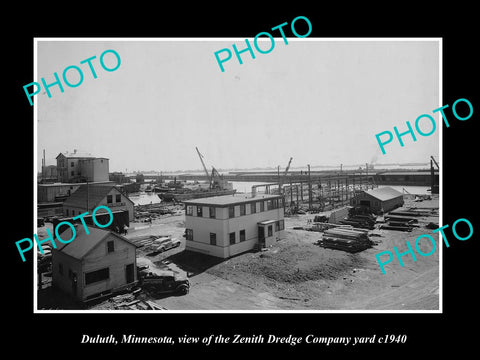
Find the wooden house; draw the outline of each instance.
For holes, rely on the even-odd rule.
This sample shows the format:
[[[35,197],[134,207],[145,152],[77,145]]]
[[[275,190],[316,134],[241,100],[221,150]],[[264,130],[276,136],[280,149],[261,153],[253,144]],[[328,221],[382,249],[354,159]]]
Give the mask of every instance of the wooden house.
[[[66,244],[56,241],[57,248],[52,250],[52,285],[69,294],[78,300],[85,301],[102,296],[132,285],[137,281],[136,262],[136,246],[124,237],[118,234],[95,227],[76,225],[76,234],[75,239]],[[61,239],[69,240],[72,236],[72,229],[68,227],[61,235]]]

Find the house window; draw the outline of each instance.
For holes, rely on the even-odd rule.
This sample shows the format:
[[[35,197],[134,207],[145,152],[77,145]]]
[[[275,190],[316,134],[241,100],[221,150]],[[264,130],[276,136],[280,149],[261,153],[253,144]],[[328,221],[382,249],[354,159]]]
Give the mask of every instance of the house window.
[[[276,209],[278,208],[278,199],[274,199],[273,202],[273,208]]]
[[[278,232],[280,228],[280,226],[279,221],[276,221],[275,224],[275,231]]]
[[[262,201],[260,201],[260,212],[263,212],[264,210],[264,202]]]
[[[268,227],[268,237],[272,236],[273,234],[273,227],[274,226],[270,225]]]
[[[240,242],[241,242],[245,241],[246,237],[245,234],[245,230],[240,230],[240,234],[239,232],[240,238]]]
[[[66,209],[66,216],[69,216],[69,209]]]
[[[117,203],[121,202],[121,194],[116,194],[116,201]]]
[[[58,265],[58,271],[60,275],[63,275],[63,265],[64,264],[60,263]]]
[[[74,162],[71,162],[71,167],[74,167]]]
[[[71,176],[74,176],[74,171],[71,171]]]
[[[107,244],[107,253],[115,252],[114,251],[114,241],[108,241]]]
[[[235,243],[235,232],[233,232],[229,234],[230,241],[230,245],[234,245]]]
[[[215,214],[215,207],[209,207],[209,216],[210,218],[214,218],[216,217]]]
[[[235,214],[234,216],[234,206],[229,206],[229,218],[234,218]]]
[[[85,285],[89,285],[89,284],[109,279],[109,268],[104,268],[102,269],[86,273],[85,274]]]
[[[283,198],[279,198],[281,199],[278,199],[279,207],[283,207]]]
[[[250,205],[251,211],[250,209],[251,214],[257,213],[256,212],[256,203],[254,202],[250,204]]]
[[[240,204],[240,216],[242,216],[246,214],[246,205],[244,204]]]
[[[210,233],[210,244],[215,246],[216,244],[217,246],[216,239],[216,233]]]
[[[107,204],[111,204],[113,200],[112,201],[113,196],[111,195],[107,195]]]
[[[193,240],[193,230],[191,229],[186,229],[186,240],[194,241]]]
[[[197,216],[199,217],[203,217],[203,206],[198,206],[197,204]]]
[[[284,220],[279,220],[280,227],[279,229],[280,231],[284,230],[285,226],[284,225]]]
[[[272,210],[273,206],[273,202],[272,200],[268,200],[267,203],[267,210]]]
[[[186,215],[191,216],[193,216],[193,206],[191,205],[187,205],[186,208]]]
[[[72,210],[72,216],[76,215],[75,214],[75,210]]]

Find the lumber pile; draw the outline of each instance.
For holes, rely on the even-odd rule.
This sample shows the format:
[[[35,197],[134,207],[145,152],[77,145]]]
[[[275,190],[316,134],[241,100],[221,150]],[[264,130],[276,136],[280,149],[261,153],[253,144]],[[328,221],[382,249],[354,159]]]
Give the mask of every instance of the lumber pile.
[[[370,213],[362,211],[356,208],[350,208],[348,212],[348,216],[344,219],[339,221],[342,225],[350,225],[354,227],[359,228],[370,229],[370,230],[374,229],[376,221],[376,216]]]
[[[353,253],[361,251],[371,247],[373,243],[371,241],[367,235],[368,231],[361,229],[353,229],[343,228],[337,227],[337,228],[325,230],[324,234],[321,240],[318,241],[318,244],[326,248],[341,250]]]
[[[410,232],[417,225],[413,225],[414,223],[418,223],[418,219],[416,217],[421,215],[414,214],[408,211],[393,211],[386,215],[385,214],[386,224],[380,226],[381,229],[393,230]]]
[[[375,225],[375,220],[368,216],[360,215],[354,215],[356,216],[351,216],[343,220],[340,220],[340,224],[348,225],[352,225],[353,227],[369,229],[374,229]]]

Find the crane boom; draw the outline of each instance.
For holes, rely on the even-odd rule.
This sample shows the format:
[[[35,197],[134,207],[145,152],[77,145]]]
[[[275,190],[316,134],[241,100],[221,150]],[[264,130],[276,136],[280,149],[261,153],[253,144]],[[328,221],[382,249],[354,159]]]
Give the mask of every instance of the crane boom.
[[[287,167],[286,167],[283,177],[282,176],[281,178],[280,176],[279,183],[279,187],[280,191],[281,191],[283,184],[283,178],[284,177],[286,176],[289,170],[291,163],[293,159],[293,157],[290,157]]]
[[[293,159],[293,157],[290,157],[288,164],[285,170],[284,176],[286,176],[289,170],[291,163]]]
[[[196,147],[196,150],[198,154],[202,164],[204,170],[208,180],[211,185],[211,178],[209,173],[203,160],[203,156],[198,149],[198,147]]]

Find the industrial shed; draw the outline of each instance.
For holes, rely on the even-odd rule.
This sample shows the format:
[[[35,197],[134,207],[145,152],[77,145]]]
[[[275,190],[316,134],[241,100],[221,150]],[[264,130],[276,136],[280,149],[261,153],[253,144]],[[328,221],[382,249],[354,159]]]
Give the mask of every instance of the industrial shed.
[[[351,199],[351,205],[370,208],[373,213],[384,213],[392,210],[398,207],[403,206],[404,202],[402,193],[390,187],[380,187],[382,188],[371,189],[373,190],[364,191],[360,193]]]
[[[121,235],[101,229],[88,226],[88,234],[84,226],[78,225],[76,229],[76,237],[71,242],[64,244],[57,242],[57,248],[52,248],[52,285],[80,301],[85,301],[115,292],[132,285],[137,281],[136,264],[136,246]],[[61,236],[65,240],[72,238],[72,230],[68,226]]]

